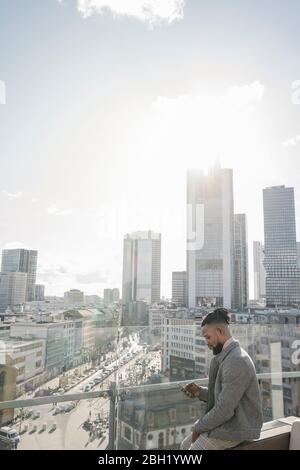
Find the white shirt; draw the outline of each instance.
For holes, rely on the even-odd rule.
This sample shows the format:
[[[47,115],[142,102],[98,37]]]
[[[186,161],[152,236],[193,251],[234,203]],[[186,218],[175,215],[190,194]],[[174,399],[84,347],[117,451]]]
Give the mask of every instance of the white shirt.
[[[233,337],[230,337],[224,344],[222,350],[226,349],[233,341],[235,341]]]

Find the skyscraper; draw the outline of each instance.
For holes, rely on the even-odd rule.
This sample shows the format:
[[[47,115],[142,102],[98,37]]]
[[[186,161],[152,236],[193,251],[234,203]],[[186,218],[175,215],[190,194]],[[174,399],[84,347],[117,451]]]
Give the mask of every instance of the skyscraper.
[[[264,247],[262,243],[258,241],[253,241],[253,263],[254,269],[254,300],[261,300],[265,299],[266,295],[266,276],[264,264]]]
[[[0,272],[0,311],[5,311],[7,307],[12,307],[17,305],[24,304],[26,299],[27,275],[26,273],[14,272]]]
[[[44,301],[45,299],[45,286],[40,284],[36,284],[35,287],[35,300],[38,301]]]
[[[118,288],[113,288],[112,291],[112,296],[113,302],[119,302],[120,298],[120,292]]]
[[[233,174],[231,169],[222,169],[216,165],[206,176],[202,170],[189,170],[187,177],[187,268],[188,298],[189,308],[198,305],[211,305],[231,307],[232,303],[233,287],[234,224],[233,211]]]
[[[294,188],[288,187],[282,186],[269,187],[263,190],[264,218],[265,254],[265,258],[264,263],[266,271],[266,303],[268,307],[281,306],[296,306],[299,302],[299,270],[297,262],[296,226],[295,219]]]
[[[18,249],[7,249],[2,251],[2,263],[1,272],[18,272],[27,273],[26,301],[33,301],[35,298],[35,285],[36,279],[37,261],[38,253],[36,250]]]
[[[180,271],[176,272],[172,272],[172,302],[179,306],[186,306],[187,304],[187,275],[186,271]]]
[[[248,256],[247,223],[245,214],[235,214],[234,217],[234,285],[233,306],[237,309],[244,309],[247,307],[249,299],[248,276]]]
[[[127,305],[133,301],[144,301],[152,303],[160,300],[161,253],[161,234],[152,232],[153,231],[140,231],[125,235],[123,247],[123,271],[122,294],[122,301],[123,305]]]
[[[109,289],[111,288],[106,288],[105,290],[104,288],[103,295],[104,303],[105,305],[109,305],[115,302],[118,302],[120,298],[120,296],[119,289],[117,288]]]

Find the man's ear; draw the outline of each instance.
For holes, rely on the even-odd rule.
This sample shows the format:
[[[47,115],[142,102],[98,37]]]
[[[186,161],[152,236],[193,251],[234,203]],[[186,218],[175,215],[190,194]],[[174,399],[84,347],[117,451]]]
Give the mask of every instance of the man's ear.
[[[222,327],[217,326],[216,329],[217,332],[222,335],[224,334],[224,332],[222,328]]]

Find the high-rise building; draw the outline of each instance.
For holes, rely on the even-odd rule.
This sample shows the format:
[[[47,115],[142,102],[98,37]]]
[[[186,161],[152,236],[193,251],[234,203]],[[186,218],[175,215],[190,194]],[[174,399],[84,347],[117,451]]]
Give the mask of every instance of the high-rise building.
[[[108,288],[105,288],[103,292],[104,303],[105,305],[109,305],[113,302],[112,289]]]
[[[64,293],[64,298],[65,304],[70,305],[77,306],[75,305],[80,306],[84,304],[84,294],[82,291],[75,289],[71,289],[71,290]]]
[[[117,302],[120,300],[120,296],[119,289],[117,288],[109,289],[111,288],[105,288],[103,294],[104,300],[104,304],[107,305],[109,305],[113,303],[113,302]]]
[[[40,284],[36,284],[35,287],[35,300],[38,301],[44,301],[45,299],[45,286]]]
[[[234,285],[233,306],[234,308],[243,310],[247,307],[249,299],[248,276],[248,251],[247,228],[246,214],[235,214],[234,217]]]
[[[223,306],[230,308],[232,304],[233,286],[234,229],[233,192],[233,174],[231,169],[222,169],[216,165],[206,176],[202,170],[189,170],[187,177],[187,267],[188,301],[189,307],[194,307],[198,305]]]
[[[18,249],[7,249],[2,251],[2,261],[1,272],[16,272],[27,273],[26,301],[35,301],[35,285],[36,279],[37,261],[38,253],[36,250]]]
[[[266,295],[266,276],[264,264],[264,247],[262,243],[258,241],[253,241],[253,255],[254,277],[254,300],[261,300],[265,299]]]
[[[151,303],[160,301],[160,286],[161,264],[161,234],[156,233],[150,231],[140,231],[125,235],[123,249],[123,272],[122,295],[122,301],[123,305],[127,305],[133,301],[143,301]]]
[[[180,271],[176,272],[172,272],[172,302],[179,306],[186,306],[187,304],[187,275],[186,271]]]
[[[300,242],[297,242],[297,255],[298,267],[300,271]]]
[[[113,288],[112,290],[112,294],[113,302],[118,302],[120,299],[120,292],[118,288]]]
[[[24,304],[26,299],[27,275],[26,273],[14,272],[0,272],[0,311],[5,311],[8,307],[12,307],[17,305]]]
[[[296,226],[295,217],[294,188],[282,186],[269,187],[263,190],[264,219],[265,255],[264,263],[266,271],[266,303],[268,307],[283,306],[293,306],[299,304],[299,270],[297,262]]]

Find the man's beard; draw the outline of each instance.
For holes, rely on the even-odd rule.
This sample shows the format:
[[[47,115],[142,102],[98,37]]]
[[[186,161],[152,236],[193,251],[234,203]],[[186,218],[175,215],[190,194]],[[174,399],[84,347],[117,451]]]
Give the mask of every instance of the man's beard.
[[[216,343],[218,344],[214,347],[213,348],[213,355],[217,355],[221,352],[223,348],[223,344],[221,343]]]

